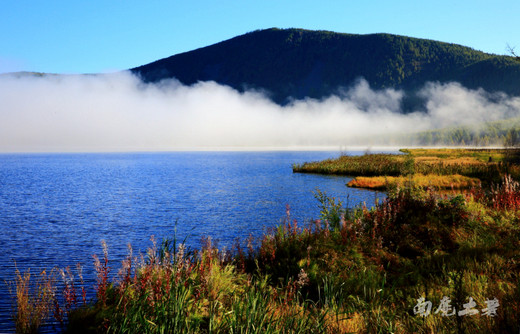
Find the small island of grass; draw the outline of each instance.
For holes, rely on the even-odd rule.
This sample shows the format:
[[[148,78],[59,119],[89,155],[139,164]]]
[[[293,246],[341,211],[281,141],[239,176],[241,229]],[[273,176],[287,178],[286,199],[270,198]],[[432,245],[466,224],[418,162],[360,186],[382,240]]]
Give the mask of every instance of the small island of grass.
[[[508,174],[515,178],[520,176],[520,167],[515,163],[520,155],[520,150],[512,149],[401,149],[402,154],[367,154],[360,156],[349,156],[343,155],[336,159],[330,159],[323,161],[306,163],[293,166],[293,172],[342,175],[355,176],[353,180],[349,182],[347,186],[374,189],[386,189],[410,183],[417,187],[438,189],[468,189],[478,186],[482,183],[489,185],[494,182],[498,182],[503,175]]]

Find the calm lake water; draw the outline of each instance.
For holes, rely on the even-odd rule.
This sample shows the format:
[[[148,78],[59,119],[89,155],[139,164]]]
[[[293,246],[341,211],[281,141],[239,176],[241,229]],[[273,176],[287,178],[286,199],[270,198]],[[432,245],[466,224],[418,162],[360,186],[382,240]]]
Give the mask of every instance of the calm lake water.
[[[31,267],[31,273],[36,274],[44,268],[74,266],[81,262],[89,289],[93,290],[93,254],[102,255],[101,240],[107,241],[112,272],[117,272],[120,261],[127,253],[126,245],[131,242],[135,254],[151,245],[150,238],[153,234],[157,240],[173,237],[176,227],[178,240],[186,238],[189,246],[197,248],[203,236],[210,236],[222,247],[230,247],[236,238],[244,240],[251,234],[257,238],[269,228],[280,224],[286,214],[286,205],[290,207],[291,218],[303,223],[319,216],[318,203],[313,194],[317,188],[331,196],[337,197],[352,206],[365,202],[371,206],[377,197],[384,198],[383,194],[365,190],[346,188],[349,177],[340,177],[292,173],[292,164],[337,157],[340,152],[176,152],[172,153],[62,154],[0,154],[0,220],[2,228],[0,241],[0,333],[14,331],[10,317],[12,306],[7,286],[3,281],[14,279],[15,265],[22,271]],[[349,152],[356,155],[363,152]]]

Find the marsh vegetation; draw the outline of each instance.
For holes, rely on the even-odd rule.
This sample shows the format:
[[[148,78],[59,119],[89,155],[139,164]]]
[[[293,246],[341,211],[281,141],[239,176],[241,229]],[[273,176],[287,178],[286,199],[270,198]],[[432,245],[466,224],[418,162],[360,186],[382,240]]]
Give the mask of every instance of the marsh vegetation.
[[[407,182],[424,188],[429,187],[436,189],[461,189],[475,187],[482,181],[486,187],[497,182],[506,174],[511,175],[517,180],[520,176],[520,168],[518,161],[520,150],[516,149],[403,149],[401,154],[367,154],[360,156],[350,156],[344,155],[339,158],[293,165],[293,171],[300,173],[312,173],[353,176],[357,178],[351,182],[351,186],[382,189],[403,184]]]

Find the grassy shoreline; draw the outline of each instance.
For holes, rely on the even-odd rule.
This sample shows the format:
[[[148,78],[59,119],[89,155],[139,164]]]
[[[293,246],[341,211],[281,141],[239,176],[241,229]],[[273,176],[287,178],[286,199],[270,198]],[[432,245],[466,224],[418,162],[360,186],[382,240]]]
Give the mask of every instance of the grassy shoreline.
[[[479,181],[487,185],[499,182],[500,178],[507,174],[512,176],[516,179],[520,178],[520,169],[518,162],[520,155],[520,150],[516,149],[401,149],[402,154],[367,154],[360,156],[342,156],[336,159],[293,165],[293,172],[344,175],[358,177],[350,183],[351,186],[380,189],[387,189],[398,184],[403,184],[409,175],[415,175],[416,182],[423,187],[431,187],[437,189],[466,189],[476,186]],[[386,180],[381,178],[386,176]]]
[[[16,320],[18,332],[34,332],[46,317],[53,315],[65,331],[72,333],[409,333],[496,333],[519,332],[520,318],[520,184],[505,173],[496,184],[485,186],[476,186],[463,194],[448,196],[411,184],[391,189],[386,199],[372,207],[345,208],[340,202],[318,191],[316,195],[321,211],[320,218],[303,226],[292,219],[289,210],[284,223],[255,242],[250,239],[245,250],[238,242],[230,251],[218,250],[208,238],[201,249],[189,250],[175,239],[153,242],[146,254],[134,255],[130,247],[128,256],[120,265],[110,261],[108,250],[103,246],[103,255],[95,260],[97,279],[95,300],[87,301],[81,298],[84,288],[70,271],[62,271],[63,283],[59,289],[47,273],[29,290],[30,277],[20,273],[15,283],[18,294]],[[412,177],[422,156],[417,153],[412,164],[409,157],[400,156],[399,170]],[[502,165],[500,172],[515,170],[517,165],[507,162],[492,162],[494,166]],[[108,278],[115,269],[118,273],[116,280]]]

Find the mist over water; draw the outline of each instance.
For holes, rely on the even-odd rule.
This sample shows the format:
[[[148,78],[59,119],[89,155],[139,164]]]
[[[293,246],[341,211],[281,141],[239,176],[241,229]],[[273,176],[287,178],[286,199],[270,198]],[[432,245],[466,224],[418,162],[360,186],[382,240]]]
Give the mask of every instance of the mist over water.
[[[400,109],[405,92],[393,89],[375,90],[363,79],[334,96],[321,100],[308,99],[295,101],[285,106],[279,106],[260,93],[251,91],[242,93],[214,82],[202,82],[188,87],[173,79],[154,84],[146,84],[129,72],[115,74],[58,76],[6,75],[0,76],[0,152],[60,152],[155,151],[204,148],[215,149],[230,147],[241,148],[316,146],[331,146],[366,145],[369,138],[376,137],[382,141],[369,144],[386,145],[385,136],[462,125],[477,125],[483,122],[520,116],[520,98],[488,93],[482,90],[469,90],[456,83],[427,83],[418,94],[425,100],[424,109],[405,114]]]

